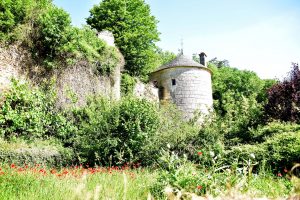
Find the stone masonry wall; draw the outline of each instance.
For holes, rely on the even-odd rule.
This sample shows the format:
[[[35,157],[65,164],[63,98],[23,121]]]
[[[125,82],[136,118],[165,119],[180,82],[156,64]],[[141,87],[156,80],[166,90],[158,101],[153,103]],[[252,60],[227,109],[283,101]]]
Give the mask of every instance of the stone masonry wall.
[[[57,89],[58,99],[57,103],[59,107],[65,107],[73,101],[75,96],[78,106],[84,105],[88,96],[98,94],[114,99],[120,99],[120,71],[124,64],[124,60],[122,57],[119,63],[115,68],[114,72],[109,76],[104,76],[98,75],[91,69],[93,68],[84,62],[79,62],[71,66],[62,67],[59,69],[49,72],[41,66],[38,66],[31,56],[30,52],[18,46],[0,47],[0,93],[10,88],[11,78],[23,81],[28,81],[34,85],[38,85],[42,82],[50,82],[51,78],[54,82]]]
[[[200,68],[188,67],[176,67],[163,70],[156,74],[157,75],[151,79],[157,80],[160,87],[163,87],[170,95],[170,100],[175,103],[180,110],[184,113],[185,117],[189,119],[192,118],[195,111],[200,111],[205,114],[208,114],[213,105],[212,92],[211,75],[209,71]],[[176,85],[172,85],[172,79],[175,79]]]
[[[152,102],[158,103],[159,101],[158,92],[158,88],[154,87],[154,86],[151,82],[147,84],[144,83],[140,81],[138,81],[135,86],[133,91],[133,95],[138,98],[142,98]]]

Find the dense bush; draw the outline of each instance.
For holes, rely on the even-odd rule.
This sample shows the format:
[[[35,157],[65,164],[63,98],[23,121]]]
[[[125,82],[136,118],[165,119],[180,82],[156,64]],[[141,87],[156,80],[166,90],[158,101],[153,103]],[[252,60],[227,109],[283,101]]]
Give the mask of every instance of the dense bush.
[[[251,129],[250,132],[251,143],[259,143],[264,142],[269,138],[275,135],[290,132],[296,132],[300,131],[300,125],[295,123],[287,122],[273,121],[275,122],[271,122],[265,125],[260,125],[256,128],[255,129]]]
[[[39,30],[38,35],[39,38],[36,42],[36,47],[40,56],[48,57],[49,58],[53,58],[59,54],[61,47],[68,43],[69,40],[67,32],[71,27],[71,19],[68,13],[62,9],[52,6],[45,11],[37,20],[38,30]]]
[[[222,131],[226,139],[226,143],[229,145],[234,145],[240,142],[249,142],[250,138],[249,132],[249,128],[254,127],[263,122],[264,122],[264,116],[263,107],[267,101],[266,91],[275,81],[260,79],[254,72],[246,71],[224,66],[220,67],[210,64],[209,67],[213,72],[213,76],[212,80],[213,84],[213,88],[214,110],[222,122]]]
[[[23,141],[18,139],[14,141],[10,142],[5,141],[0,138],[0,162],[7,163],[12,163],[18,165],[24,165],[24,164],[33,166],[37,164],[46,165],[52,167],[59,167],[67,165],[72,163],[74,155],[72,149],[68,148],[64,148],[59,142],[52,139],[47,141],[43,140],[38,140],[28,143],[28,141]]]
[[[2,0],[0,3],[0,31],[1,35],[0,36],[3,37],[13,29],[18,24],[23,22],[25,17],[26,17],[27,11],[28,8],[31,1],[32,0],[13,0],[15,1],[9,0]]]
[[[141,161],[145,153],[144,150],[148,140],[155,134],[158,126],[158,120],[156,107],[152,104],[146,101],[127,97],[118,103],[112,102],[102,98],[91,99],[88,103],[86,107],[74,111],[75,123],[78,124],[79,133],[75,140],[74,144],[79,157],[83,161],[101,164],[122,164],[128,162],[134,162]]]
[[[67,62],[68,64],[72,64],[77,60],[86,60],[94,67],[95,71],[99,72],[102,74],[108,74],[113,71],[114,68],[120,60],[119,54],[115,47],[110,47],[103,41],[97,37],[96,32],[92,30],[88,27],[78,28],[71,26],[71,20],[69,14],[63,10],[54,6],[46,10],[37,20],[37,30],[34,35],[37,41],[34,46],[34,49],[39,56],[43,56],[47,64],[53,65],[52,61],[57,60]]]
[[[66,34],[68,35],[68,42],[60,48],[62,56],[67,57],[68,60],[73,59],[84,59],[93,65],[96,70],[102,74],[110,74],[113,70],[115,66],[119,63],[120,59],[120,55],[117,51],[116,48],[108,46],[105,42],[98,38],[95,31],[91,29],[87,26],[81,28],[71,27]]]
[[[32,140],[38,138],[46,139],[49,137],[57,137],[63,139],[73,132],[74,128],[64,116],[64,114],[58,111],[55,107],[55,95],[54,91],[48,88],[47,94],[37,88],[32,88],[26,83],[22,84],[13,79],[12,84],[12,88],[7,92],[2,95],[2,101],[0,105],[0,117],[1,137],[10,140],[14,138],[22,138],[28,140]]]
[[[72,64],[77,60],[84,60],[88,61],[90,65],[94,67],[95,72],[99,72],[102,74],[109,74],[120,61],[120,55],[114,47],[110,47],[97,37],[96,32],[88,27],[78,28],[71,26],[71,19],[68,13],[62,9],[55,6],[48,0],[41,0],[37,1],[33,0],[19,0],[15,1],[5,0],[6,1],[1,1],[0,8],[4,12],[0,12],[0,41],[5,42],[11,42],[17,40],[18,43],[21,43],[32,50],[34,58],[42,64],[50,69],[66,63],[68,65]]]
[[[265,164],[264,165],[276,167],[276,169],[283,169],[284,167],[288,168],[292,167],[294,163],[300,162],[300,139],[299,141],[300,136],[299,125],[295,124],[283,123],[274,122],[267,125],[259,127],[258,129],[252,131],[253,135],[253,144],[240,145],[232,147],[229,151],[226,152],[226,162],[231,163],[238,160],[241,164],[246,162],[250,159],[254,162],[258,162],[259,165]]]
[[[32,28],[32,22],[36,20],[37,16],[42,13],[45,9],[51,5],[50,0],[37,0],[39,1],[33,0],[2,0],[0,3],[0,42],[12,42],[21,38],[25,39],[29,36],[26,33],[27,30]],[[28,24],[25,27],[24,24]]]
[[[121,78],[121,94],[125,96],[126,95],[132,95],[133,93],[133,91],[137,81],[136,78],[133,77],[128,74],[124,73],[122,73]]]

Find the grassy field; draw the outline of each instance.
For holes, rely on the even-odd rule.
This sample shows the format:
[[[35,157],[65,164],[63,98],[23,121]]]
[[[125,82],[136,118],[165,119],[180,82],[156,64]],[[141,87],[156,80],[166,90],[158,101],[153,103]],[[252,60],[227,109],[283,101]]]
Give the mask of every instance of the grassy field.
[[[91,168],[85,169],[81,167],[65,168],[58,171],[54,169],[46,169],[40,166],[28,167],[20,167],[13,165],[9,166],[2,166],[0,173],[0,199],[13,200],[50,199],[48,200],[73,199],[147,199],[149,192],[150,185],[155,181],[155,173],[142,169],[114,168]]]
[[[84,168],[80,166],[65,168],[59,170],[46,168],[38,165],[30,167],[26,166],[20,167],[13,164],[9,165],[2,165],[0,171],[0,200],[24,200],[47,199],[51,200],[70,199],[153,199],[150,189],[155,183],[159,172],[154,170],[148,170],[141,168],[132,169],[128,167],[118,168],[117,167],[105,168],[100,167],[94,168]],[[217,191],[218,186],[214,191],[210,191],[211,194],[207,194],[206,198],[213,200],[212,193],[217,193],[219,197],[213,197],[217,199],[250,199],[258,197],[272,199],[285,199],[295,192],[291,181],[283,177],[267,174],[253,175],[251,178],[247,177],[231,177],[237,179],[234,185],[228,185],[226,189],[222,191]],[[218,185],[218,182],[213,183]]]

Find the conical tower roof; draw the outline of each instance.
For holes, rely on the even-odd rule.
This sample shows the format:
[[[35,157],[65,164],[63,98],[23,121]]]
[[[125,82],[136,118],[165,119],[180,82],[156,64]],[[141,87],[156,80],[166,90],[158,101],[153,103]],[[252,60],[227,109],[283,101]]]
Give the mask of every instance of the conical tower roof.
[[[153,72],[153,73],[159,71],[170,68],[177,67],[195,67],[204,68],[206,67],[188,57],[182,54],[178,56],[175,59],[164,65],[163,65]]]

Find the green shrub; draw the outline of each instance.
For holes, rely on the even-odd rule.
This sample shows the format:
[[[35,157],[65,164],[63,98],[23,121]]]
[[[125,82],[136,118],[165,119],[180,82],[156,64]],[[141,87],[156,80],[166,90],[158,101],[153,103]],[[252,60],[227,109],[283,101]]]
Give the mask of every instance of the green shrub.
[[[98,38],[95,31],[91,29],[87,26],[83,27],[84,28],[79,28],[73,27],[67,30],[66,34],[68,35],[68,42],[60,47],[61,54],[69,60],[75,59],[79,60],[84,59],[94,66],[97,71],[101,74],[110,74],[113,70],[120,60],[119,54],[116,49],[116,48],[108,46],[105,42]]]
[[[37,17],[39,15],[50,5],[51,5],[49,0],[41,0],[37,1],[33,0],[2,0],[0,3],[0,42],[11,42],[21,38],[26,39],[27,36],[23,31],[30,29],[31,24]],[[20,34],[24,34],[21,37]]]
[[[135,99],[131,97],[127,97],[118,103],[109,101],[103,98],[98,98],[90,99],[86,107],[75,110],[74,115],[75,121],[78,125],[79,133],[77,138],[75,139],[74,144],[79,157],[83,161],[101,164],[122,164],[128,162],[136,162],[142,160],[144,153],[144,147],[149,139],[155,134],[158,124],[158,120],[156,108],[154,105],[144,100]]]
[[[233,163],[236,165],[242,166],[249,162],[257,164],[260,166],[264,165],[268,158],[268,153],[262,144],[253,145],[245,144],[246,145],[235,146],[231,149],[227,151],[226,150],[225,156],[226,158],[224,163],[232,165]]]
[[[38,18],[37,22],[39,31],[39,38],[36,44],[37,51],[38,51],[40,56],[48,57],[49,58],[53,58],[59,54],[60,48],[68,42],[67,31],[69,29],[71,29],[71,19],[68,13],[66,13],[63,9],[52,6]]]
[[[34,141],[30,143],[26,141],[17,140],[13,142],[8,142],[0,139],[0,162],[5,163],[13,163],[19,165],[31,165],[40,164],[49,166],[53,167],[56,166],[58,167],[67,165],[72,163],[73,153],[71,149],[65,148],[58,142],[53,140],[43,141]]]
[[[132,95],[133,93],[134,88],[137,82],[137,80],[133,77],[128,74],[124,73],[122,73],[121,78],[121,94],[124,95]]]
[[[12,88],[7,92],[3,94],[0,110],[0,117],[1,137],[10,140],[16,138],[21,138],[29,140],[32,140],[36,138],[41,138],[46,139],[49,137],[57,137],[65,140],[75,129],[65,117],[63,113],[59,112],[55,107],[55,92],[48,88],[47,93],[45,93],[40,89],[36,88],[32,88],[26,83],[22,84],[13,79],[12,84]]]
[[[267,100],[266,93],[266,89],[270,87],[276,81],[264,80],[260,79],[254,72],[240,70],[226,66],[222,66],[218,67],[210,63],[209,67],[213,72],[212,83],[213,81],[213,89],[214,109],[222,124],[222,134],[224,134],[226,146],[232,146],[241,142],[246,143],[250,142],[251,138],[249,131],[250,128],[255,128],[260,124],[264,123],[264,114],[263,107]]]
[[[80,162],[89,162],[93,163],[97,162],[99,165],[102,161],[106,164],[109,163],[109,159],[111,158],[111,151],[116,147],[118,142],[116,138],[113,137],[111,130],[115,127],[118,120],[118,115],[112,115],[112,110],[116,103],[110,102],[106,99],[102,98],[90,98],[88,101],[86,106],[82,108],[79,108],[73,111],[74,123],[78,125],[78,133],[73,139],[75,151]]]
[[[9,0],[2,0],[0,3],[0,31],[3,33],[7,33],[11,31],[18,24],[23,22],[26,16],[27,12],[26,12],[28,8],[31,1],[32,0],[13,0],[15,1]]]
[[[251,160],[254,162],[258,162],[259,166],[267,164],[267,166],[272,166],[276,169],[281,169],[281,170],[285,167],[289,168],[293,166],[294,163],[300,162],[300,131],[296,130],[294,132],[290,131],[296,128],[297,130],[299,125],[294,125],[288,124],[285,126],[275,123],[276,126],[269,126],[259,129],[265,131],[259,133],[268,133],[267,137],[265,137],[260,143],[249,145],[249,144],[237,146],[232,147],[230,150],[226,151],[226,155],[225,155],[227,163],[240,162],[242,163]],[[279,127],[280,128],[272,131],[272,130],[275,127]]]
[[[267,139],[275,135],[287,132],[293,132],[300,131],[300,125],[295,123],[274,121],[275,122],[271,122],[265,125],[260,125],[256,128],[254,129],[253,127],[250,131],[251,141],[252,143],[256,143],[258,142],[260,143],[266,141],[266,139]]]
[[[288,166],[289,167],[293,166],[293,164],[298,163],[300,162],[300,131],[295,131],[297,132],[288,132],[280,134],[278,134],[273,137],[268,138],[263,144],[263,145],[267,152],[268,158],[269,163],[274,165],[278,167]]]

